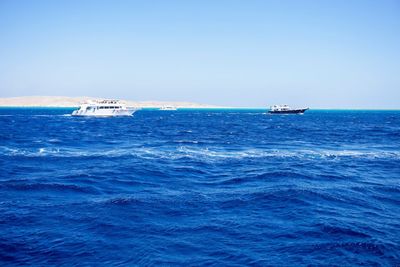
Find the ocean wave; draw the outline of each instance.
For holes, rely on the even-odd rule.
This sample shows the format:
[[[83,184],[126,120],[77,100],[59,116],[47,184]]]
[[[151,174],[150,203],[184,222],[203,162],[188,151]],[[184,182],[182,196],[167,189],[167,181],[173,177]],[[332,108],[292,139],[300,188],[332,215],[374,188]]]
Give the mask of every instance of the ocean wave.
[[[327,250],[341,249],[359,254],[365,253],[366,254],[371,254],[371,253],[379,256],[383,256],[388,249],[386,248],[386,244],[371,242],[330,242],[328,243],[324,243],[312,245],[314,249]]]
[[[299,179],[306,179],[315,178],[313,177],[302,173],[291,171],[272,171],[270,172],[265,172],[263,173],[238,177],[229,178],[215,181],[207,182],[205,184],[231,185],[235,185],[239,184],[255,182],[258,183],[261,181],[266,180],[264,181],[269,181],[277,179],[286,179],[294,177],[298,180]]]
[[[94,150],[89,148],[83,149],[60,147],[43,147],[35,149],[29,149],[13,148],[2,146],[0,148],[0,155],[7,156],[40,157],[115,157],[134,156],[147,159],[182,159],[189,158],[197,160],[226,160],[235,159],[268,158],[282,158],[330,160],[339,160],[344,158],[365,159],[400,159],[400,151],[378,150],[374,151],[352,150],[297,150],[293,149],[289,150],[271,150],[251,149],[230,151],[226,151],[216,148],[196,148],[188,146],[184,146],[172,147],[168,149],[162,149],[138,147],[114,149],[98,149]],[[197,141],[183,140],[179,140],[178,143],[184,143],[197,144]],[[50,139],[49,143],[58,143],[59,139]]]
[[[386,151],[382,150],[378,151],[345,150],[270,150],[252,149],[232,151],[226,151],[215,149],[208,149],[210,148],[201,149],[181,146],[177,150],[176,156],[179,157],[183,155],[197,157],[195,158],[202,157],[219,159],[232,159],[255,158],[310,158],[308,159],[316,158],[321,159],[352,158],[363,158],[370,159],[374,158],[393,159],[400,159],[400,151]]]
[[[0,117],[31,117],[36,118],[34,117],[42,118],[46,118],[69,117],[74,117],[70,114],[0,114]]]
[[[6,181],[1,184],[0,188],[9,190],[28,191],[42,191],[40,190],[49,191],[69,192],[86,193],[94,193],[97,191],[93,188],[88,186],[79,186],[74,184],[56,183],[35,183],[29,182],[31,183],[19,182],[10,182]]]
[[[46,118],[50,118],[55,117],[53,118],[62,117],[72,117],[72,115],[70,114],[39,114],[31,115],[25,114],[27,115],[23,114],[25,115],[18,115],[21,116],[38,117],[40,118],[41,117]]]
[[[173,142],[173,143],[186,144],[197,144],[200,142],[196,140],[176,140],[174,141]]]
[[[132,119],[98,119],[70,117],[69,109],[16,109],[4,111],[15,117],[0,117],[0,222],[1,228],[0,253],[7,264],[60,265],[183,265],[303,265],[371,265],[398,266],[400,257],[399,234],[400,194],[399,178],[400,154],[399,139],[400,113],[312,112],[302,116],[268,116],[247,110],[234,113],[185,111],[169,114],[144,110]]]

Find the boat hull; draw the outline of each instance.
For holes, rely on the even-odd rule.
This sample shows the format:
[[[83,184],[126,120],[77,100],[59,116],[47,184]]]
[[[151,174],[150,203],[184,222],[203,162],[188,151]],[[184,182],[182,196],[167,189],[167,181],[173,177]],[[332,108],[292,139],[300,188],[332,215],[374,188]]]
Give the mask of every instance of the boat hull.
[[[273,111],[271,110],[267,112],[270,114],[305,114],[303,113],[309,109],[307,108],[303,109],[299,109],[285,110],[280,110]]]
[[[72,116],[78,116],[83,117],[81,116],[90,117],[109,117],[128,116],[132,116],[133,114],[136,110],[132,110],[128,109],[129,110],[123,110],[107,111],[103,111],[103,112],[98,110],[94,112],[89,111],[87,112],[80,112],[79,110],[73,111]]]

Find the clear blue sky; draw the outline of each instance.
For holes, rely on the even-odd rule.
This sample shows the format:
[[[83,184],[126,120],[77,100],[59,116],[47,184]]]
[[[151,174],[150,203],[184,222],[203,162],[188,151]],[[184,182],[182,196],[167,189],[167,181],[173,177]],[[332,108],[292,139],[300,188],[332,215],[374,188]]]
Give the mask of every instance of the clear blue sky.
[[[256,1],[249,0],[145,1],[54,0],[49,1],[31,0],[0,0],[0,97],[36,95],[95,96],[139,100],[189,101],[234,106],[263,106],[282,103],[321,108],[400,108],[400,1],[364,0]]]

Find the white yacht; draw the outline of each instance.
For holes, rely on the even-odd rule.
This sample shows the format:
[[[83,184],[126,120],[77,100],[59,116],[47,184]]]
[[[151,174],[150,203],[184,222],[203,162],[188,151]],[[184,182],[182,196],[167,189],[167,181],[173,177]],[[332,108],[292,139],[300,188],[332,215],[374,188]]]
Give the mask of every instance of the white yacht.
[[[95,101],[89,101],[86,103],[82,104],[78,110],[74,110],[71,115],[74,116],[131,116],[137,109],[132,108],[127,108],[126,105],[117,100],[99,100]]]
[[[273,114],[305,114],[303,113],[309,109],[310,108],[306,108],[294,109],[292,108],[287,105],[273,105],[275,106],[271,106],[270,111],[269,109],[268,113]]]

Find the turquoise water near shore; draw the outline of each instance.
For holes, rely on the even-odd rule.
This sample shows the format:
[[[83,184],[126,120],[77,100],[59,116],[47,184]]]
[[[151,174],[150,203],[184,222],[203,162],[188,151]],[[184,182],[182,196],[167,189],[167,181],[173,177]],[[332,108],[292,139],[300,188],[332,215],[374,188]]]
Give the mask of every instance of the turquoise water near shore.
[[[302,115],[267,115],[265,109],[182,109],[177,111],[139,110],[133,117],[117,118],[78,118],[70,116],[72,108],[0,108],[0,262],[2,266],[19,264],[44,265],[213,265],[346,265],[397,266],[400,262],[400,111],[352,110],[311,110]]]

